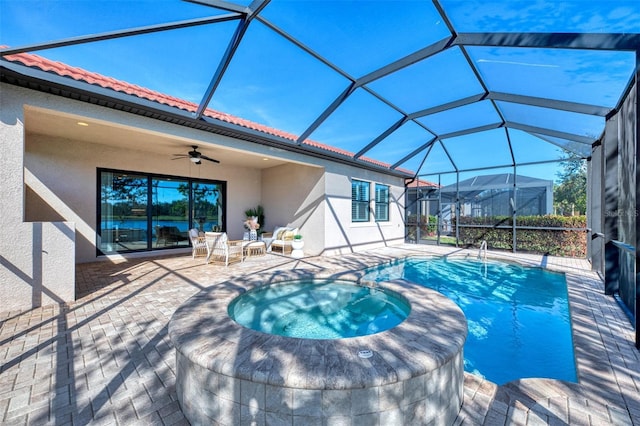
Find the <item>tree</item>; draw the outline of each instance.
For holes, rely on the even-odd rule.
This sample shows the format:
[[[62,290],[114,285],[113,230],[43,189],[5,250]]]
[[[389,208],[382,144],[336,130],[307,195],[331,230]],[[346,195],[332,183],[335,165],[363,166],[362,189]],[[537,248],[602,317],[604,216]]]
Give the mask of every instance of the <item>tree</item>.
[[[586,162],[581,159],[567,159],[561,162],[562,167],[562,171],[557,173],[558,180],[554,187],[554,208],[558,214],[566,215],[577,214],[585,214],[586,210],[586,195],[587,179]]]

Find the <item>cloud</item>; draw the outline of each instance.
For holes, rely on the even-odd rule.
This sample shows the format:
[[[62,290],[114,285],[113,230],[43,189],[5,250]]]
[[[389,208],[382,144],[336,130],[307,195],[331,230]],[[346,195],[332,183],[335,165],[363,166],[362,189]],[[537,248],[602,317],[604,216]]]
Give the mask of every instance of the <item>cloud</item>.
[[[484,59],[480,59],[476,62],[493,63],[499,63],[503,64],[516,65],[536,67],[555,68],[559,68],[559,65],[547,64],[541,64],[531,63],[512,61],[494,60]]]

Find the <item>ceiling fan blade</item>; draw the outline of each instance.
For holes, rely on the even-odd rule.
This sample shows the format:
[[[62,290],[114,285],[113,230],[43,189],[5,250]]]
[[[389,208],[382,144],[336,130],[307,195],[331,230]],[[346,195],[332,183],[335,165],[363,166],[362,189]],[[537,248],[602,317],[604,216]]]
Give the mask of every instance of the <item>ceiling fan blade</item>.
[[[220,161],[206,156],[201,154],[197,149],[198,147],[195,145],[192,146],[193,150],[192,151],[188,151],[187,154],[173,154],[172,160],[178,159],[182,159],[186,158],[193,162],[194,164],[198,165],[202,164],[201,160],[205,160],[210,161],[216,163],[220,163]]]
[[[206,156],[204,155],[200,155],[200,157],[198,158],[210,161],[216,163],[220,163],[220,161]]]

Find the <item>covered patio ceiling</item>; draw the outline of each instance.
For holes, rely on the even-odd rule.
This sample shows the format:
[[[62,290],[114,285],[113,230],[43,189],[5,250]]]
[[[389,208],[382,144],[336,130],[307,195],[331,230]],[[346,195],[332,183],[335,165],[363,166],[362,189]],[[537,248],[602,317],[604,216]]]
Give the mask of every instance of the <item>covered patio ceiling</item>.
[[[606,117],[615,113],[637,74],[640,51],[640,3],[636,0],[603,1],[591,0],[521,2],[509,0],[361,1],[300,1],[264,0],[234,2],[201,0],[156,3],[147,1],[55,2],[42,8],[38,2],[0,0],[3,23],[0,45],[9,46],[1,49],[2,80],[25,85],[38,81],[38,89],[51,91],[63,85],[68,96],[99,103],[108,98],[110,106],[282,148],[324,156],[406,177],[553,162],[568,156],[586,158],[603,131]],[[156,110],[148,100],[107,90],[69,77],[55,80],[51,73],[33,71],[9,55],[31,53],[192,102],[192,111],[164,105]],[[258,130],[230,123],[207,114],[211,109],[258,123]],[[282,133],[270,133],[262,129],[279,129]]]

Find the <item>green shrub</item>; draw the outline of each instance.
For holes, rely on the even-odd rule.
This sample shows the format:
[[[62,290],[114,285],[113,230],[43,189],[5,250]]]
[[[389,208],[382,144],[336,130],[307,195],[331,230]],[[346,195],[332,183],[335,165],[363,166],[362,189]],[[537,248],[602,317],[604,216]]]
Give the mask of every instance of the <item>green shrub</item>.
[[[547,216],[523,216],[516,219],[517,250],[535,253],[569,257],[586,257],[587,242],[586,223],[586,216],[577,216],[569,217],[553,215]],[[460,241],[464,246],[479,247],[482,241],[486,240],[489,248],[509,250],[513,250],[512,218],[505,216],[495,216],[493,217],[461,217],[458,222],[463,225],[484,225],[489,227],[468,228],[463,226],[459,230]],[[539,228],[543,227],[562,228],[578,228],[582,230],[521,229],[521,227]]]
[[[408,216],[406,225],[408,230],[408,234],[409,238],[415,240],[416,238],[416,228],[420,225],[420,232],[422,237],[435,235],[437,230],[437,217],[429,215],[420,215],[420,223],[418,223],[418,218],[416,214],[412,214]]]

